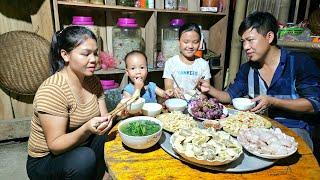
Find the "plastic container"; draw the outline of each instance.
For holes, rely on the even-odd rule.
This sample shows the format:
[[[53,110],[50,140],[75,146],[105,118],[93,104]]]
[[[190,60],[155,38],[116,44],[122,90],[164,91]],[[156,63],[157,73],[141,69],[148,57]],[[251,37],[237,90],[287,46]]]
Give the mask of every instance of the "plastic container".
[[[72,25],[84,26],[91,30],[98,38],[99,36],[98,28],[94,26],[94,22],[92,17],[88,16],[73,16],[72,21]]]
[[[179,46],[179,28],[186,22],[182,19],[171,19],[169,27],[163,29],[162,48],[162,52],[165,59],[167,59],[175,55],[179,54],[180,51]]]
[[[116,3],[117,1],[117,5],[125,6],[134,7],[135,3],[135,0],[117,0]]]
[[[117,64],[117,68],[123,69],[125,68],[125,64],[124,59],[127,53],[128,53],[134,50],[141,50],[142,39],[141,34],[141,30],[137,23],[136,24],[136,19],[132,18],[118,18],[117,26],[115,26],[112,30],[112,37],[113,55],[116,60]]]
[[[104,5],[104,0],[90,0],[90,3],[95,4]]]
[[[219,1],[220,0],[202,0],[202,6],[200,7],[218,7]]]
[[[178,10],[183,11],[187,11],[188,9],[188,0],[178,0]]]
[[[201,6],[200,9],[201,11],[212,12],[217,12],[218,10],[219,4],[219,0],[202,0]]]
[[[304,28],[296,27],[289,27],[287,28],[283,28],[279,29],[278,34],[278,38],[281,39],[286,35],[289,34],[293,36],[296,36],[301,34],[304,30]]]
[[[174,10],[176,10],[178,5],[178,1],[176,0],[165,0],[165,9]]]

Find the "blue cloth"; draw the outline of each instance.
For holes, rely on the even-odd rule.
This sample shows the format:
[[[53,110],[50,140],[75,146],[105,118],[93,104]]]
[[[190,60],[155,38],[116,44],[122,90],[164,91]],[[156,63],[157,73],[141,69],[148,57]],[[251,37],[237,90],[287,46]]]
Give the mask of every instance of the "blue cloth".
[[[292,99],[305,98],[311,103],[316,113],[312,114],[299,113],[285,110],[274,107],[270,107],[268,111],[268,115],[286,126],[290,128],[299,128],[308,130],[310,133],[312,127],[316,122],[320,109],[320,71],[314,61],[307,55],[303,53],[291,52],[283,48],[282,47],[281,52],[280,62],[276,70],[269,87],[260,76],[258,69],[255,63],[250,61],[241,65],[241,66],[237,75],[234,83],[230,85],[227,91],[232,99],[234,98],[248,95],[249,97],[253,98],[259,95],[266,95],[282,99]]]
[[[145,103],[149,103],[151,102],[155,103],[157,102],[156,95],[156,91],[155,93],[156,87],[157,87],[155,83],[151,82],[149,82],[146,89],[145,88],[145,92],[141,97],[145,99]],[[134,93],[135,89],[134,85],[131,83],[127,84],[124,88],[124,92],[125,91],[132,95]]]

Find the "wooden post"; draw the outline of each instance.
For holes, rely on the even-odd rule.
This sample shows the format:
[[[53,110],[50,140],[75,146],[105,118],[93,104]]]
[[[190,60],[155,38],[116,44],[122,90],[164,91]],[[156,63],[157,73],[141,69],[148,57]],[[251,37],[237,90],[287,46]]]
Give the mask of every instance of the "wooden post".
[[[240,59],[241,55],[242,45],[240,41],[240,38],[238,34],[238,29],[241,23],[245,16],[246,6],[246,1],[237,1],[236,6],[234,17],[233,28],[231,46],[230,58],[229,65],[229,78],[227,84],[229,85],[234,79],[239,68],[240,63]]]
[[[188,11],[200,11],[200,0],[188,0]]]
[[[290,8],[291,0],[281,0],[280,9],[278,17],[278,21],[285,24],[287,23],[288,19],[289,12]]]
[[[155,0],[155,9],[164,9],[164,0]]]

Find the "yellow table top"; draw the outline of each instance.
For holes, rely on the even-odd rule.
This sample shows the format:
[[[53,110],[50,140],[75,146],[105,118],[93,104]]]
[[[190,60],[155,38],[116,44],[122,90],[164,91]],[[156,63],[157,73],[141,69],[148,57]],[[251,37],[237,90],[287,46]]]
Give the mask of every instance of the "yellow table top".
[[[205,169],[186,163],[174,158],[163,150],[158,144],[147,150],[130,150],[123,145],[117,129],[117,125],[113,127],[109,133],[108,138],[105,144],[105,159],[110,175],[115,179],[186,179],[264,179],[318,179],[320,176],[320,168],[316,159],[307,145],[296,133],[277,122],[271,121],[274,127],[278,127],[286,134],[295,138],[298,143],[298,152],[287,158],[278,161],[271,167],[261,170],[243,173],[229,173],[210,170]]]

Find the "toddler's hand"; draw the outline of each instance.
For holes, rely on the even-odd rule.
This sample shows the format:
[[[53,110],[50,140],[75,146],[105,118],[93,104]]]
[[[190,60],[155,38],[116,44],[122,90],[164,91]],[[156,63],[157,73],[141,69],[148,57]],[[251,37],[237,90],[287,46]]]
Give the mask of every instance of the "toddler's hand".
[[[135,89],[140,89],[140,90],[144,87],[144,83],[142,79],[135,79],[134,84]]]

